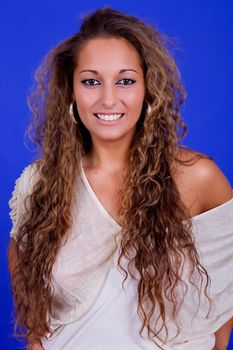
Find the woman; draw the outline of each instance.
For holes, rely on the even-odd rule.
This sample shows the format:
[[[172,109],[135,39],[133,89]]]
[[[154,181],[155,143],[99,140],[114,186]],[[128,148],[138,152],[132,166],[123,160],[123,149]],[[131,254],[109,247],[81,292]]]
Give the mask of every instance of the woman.
[[[232,292],[233,280],[230,274],[233,267],[232,255],[233,229],[233,204],[231,187],[225,177],[213,162],[207,157],[179,146],[178,142],[184,136],[186,128],[180,117],[180,106],[184,100],[184,93],[175,63],[166,50],[157,31],[135,18],[107,8],[99,10],[85,18],[79,33],[66,40],[53,49],[37,73],[38,89],[31,98],[30,104],[34,114],[31,130],[35,130],[34,140],[41,152],[37,160],[25,170],[17,182],[11,202],[13,226],[9,257],[16,313],[16,322],[22,335],[25,326],[30,349],[60,350],[87,349],[223,349],[228,340],[232,326],[233,302],[229,296]]]

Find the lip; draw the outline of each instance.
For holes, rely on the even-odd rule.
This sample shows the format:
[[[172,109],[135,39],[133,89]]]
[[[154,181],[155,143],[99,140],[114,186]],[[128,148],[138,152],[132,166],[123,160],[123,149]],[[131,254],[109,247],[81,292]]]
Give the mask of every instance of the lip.
[[[96,116],[98,115],[96,114],[107,115],[112,115],[119,114],[124,115],[124,113],[118,112],[106,112],[108,113],[104,112],[99,112],[95,113],[92,113]]]
[[[107,113],[93,113],[96,118],[97,123],[105,126],[113,126],[119,124],[124,115],[124,113],[115,113],[117,112],[113,113],[114,112],[110,113],[109,112]],[[121,117],[120,118],[116,120],[106,121],[97,117],[97,114],[108,115],[117,114],[121,114]]]
[[[93,113],[93,114],[97,119],[102,120],[97,116],[99,115],[97,114],[106,116],[111,115],[120,115],[119,119],[121,119],[124,115],[126,113],[118,113],[114,112],[116,113]]]

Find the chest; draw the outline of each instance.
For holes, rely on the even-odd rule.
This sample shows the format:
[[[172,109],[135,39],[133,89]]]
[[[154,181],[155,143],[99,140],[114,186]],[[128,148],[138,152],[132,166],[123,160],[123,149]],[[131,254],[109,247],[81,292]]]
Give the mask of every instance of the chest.
[[[123,183],[122,178],[122,173],[118,172],[111,174],[104,173],[103,171],[91,171],[87,169],[85,171],[87,179],[90,185],[96,196],[102,205],[113,218],[115,221],[119,222],[119,210],[121,205],[120,198],[120,192]],[[195,189],[191,186],[188,180],[183,176],[175,179],[178,190],[179,191],[181,200],[187,209],[187,211],[191,217],[199,214],[201,210]]]
[[[96,196],[102,205],[113,218],[118,222],[119,217],[118,213],[121,205],[120,200],[120,192],[122,185],[122,174],[118,172],[112,174],[108,174],[102,171],[95,171],[85,170],[85,174],[88,181],[90,185]]]

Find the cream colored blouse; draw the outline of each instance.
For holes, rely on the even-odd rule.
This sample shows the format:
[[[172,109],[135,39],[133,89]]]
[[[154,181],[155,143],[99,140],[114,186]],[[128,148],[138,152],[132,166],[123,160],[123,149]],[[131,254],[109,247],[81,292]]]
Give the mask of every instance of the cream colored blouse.
[[[123,289],[122,284],[124,277],[117,268],[118,249],[117,241],[121,228],[105,209],[93,191],[82,168],[81,173],[75,184],[74,191],[74,198],[72,206],[73,226],[70,230],[67,241],[60,251],[53,269],[53,279],[52,286],[54,294],[53,302],[54,318],[49,320],[52,332],[56,331],[50,337],[41,339],[46,350],[70,350],[74,349],[85,350],[100,350],[104,349],[119,350],[153,349],[194,350],[212,350],[215,341],[214,332],[233,316],[233,199],[213,209],[192,218],[193,232],[202,263],[206,268],[211,279],[209,293],[213,301],[208,317],[206,317],[209,306],[202,289],[199,310],[197,306],[199,301],[198,290],[187,280],[188,263],[183,270],[183,278],[188,286],[188,290],[178,315],[179,335],[175,337],[177,329],[172,318],[170,306],[168,302],[166,316],[169,335],[164,345],[165,334],[162,330],[158,338],[151,341],[144,332],[143,337],[138,336],[141,324],[137,312],[137,279],[128,278]],[[21,220],[25,212],[24,199],[31,190],[37,175],[34,166],[30,165],[24,171],[16,183],[10,204],[13,225],[10,237],[15,237]],[[197,276],[196,284],[201,283]]]

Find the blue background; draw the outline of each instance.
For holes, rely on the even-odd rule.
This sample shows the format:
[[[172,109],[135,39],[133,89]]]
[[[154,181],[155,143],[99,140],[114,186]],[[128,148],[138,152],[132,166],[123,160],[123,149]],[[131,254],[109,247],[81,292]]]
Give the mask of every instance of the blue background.
[[[9,210],[8,203],[15,181],[25,166],[33,160],[33,152],[24,146],[24,133],[30,117],[26,102],[26,97],[33,80],[33,74],[45,54],[57,43],[78,30],[79,26],[80,15],[102,6],[109,5],[115,8],[137,16],[150,23],[156,23],[159,29],[174,39],[178,48],[175,54],[188,93],[188,97],[183,110],[183,116],[189,128],[189,132],[184,143],[188,146],[212,156],[233,185],[232,106],[233,51],[232,46],[233,24],[232,18],[233,12],[233,5],[231,1],[223,0],[202,0],[189,1],[185,0],[125,1],[88,1],[54,0],[14,1],[1,2],[0,22],[1,30],[0,57],[1,62],[0,67],[1,116],[0,159],[1,168],[0,185],[1,226],[0,245],[1,249],[0,260],[0,289],[1,293],[0,302],[0,348],[5,350],[18,349],[19,345],[12,336],[11,312],[12,304],[6,258],[7,245],[9,241],[9,233],[11,225],[8,214]],[[233,350],[233,338],[228,348]]]

